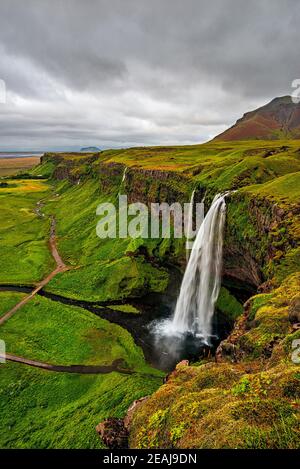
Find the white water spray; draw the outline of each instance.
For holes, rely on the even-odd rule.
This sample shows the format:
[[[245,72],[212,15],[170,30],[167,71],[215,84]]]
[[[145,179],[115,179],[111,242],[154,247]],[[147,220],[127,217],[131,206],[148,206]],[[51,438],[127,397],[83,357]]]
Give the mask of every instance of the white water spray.
[[[121,182],[119,187],[118,196],[122,195],[121,194],[122,189],[123,191],[123,185],[125,181],[126,177],[127,169],[129,169],[125,166],[122,177]]]
[[[126,177],[127,169],[129,168],[125,167],[124,170],[121,182],[121,186],[124,182]]]
[[[186,259],[188,263],[190,253],[189,251],[190,247],[189,247],[191,242],[190,239],[192,235],[193,223],[193,212],[194,202],[195,188],[192,193],[189,205],[188,218],[187,230],[186,253]]]
[[[224,194],[215,197],[209,210],[199,230],[193,246],[183,279],[173,319],[169,327],[169,333],[181,334],[190,333],[200,338],[209,345],[212,334],[212,323],[214,312],[214,308],[219,294],[221,282],[222,255],[223,245],[223,231],[225,220],[225,211],[226,207]]]

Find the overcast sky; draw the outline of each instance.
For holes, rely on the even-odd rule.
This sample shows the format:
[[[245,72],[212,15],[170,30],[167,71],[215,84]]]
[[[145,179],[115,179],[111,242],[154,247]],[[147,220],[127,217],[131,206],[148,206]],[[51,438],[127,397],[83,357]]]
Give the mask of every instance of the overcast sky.
[[[300,0],[62,0],[0,0],[0,78],[6,82],[7,96],[6,104],[0,104],[0,150],[29,149],[75,149],[88,145],[96,145],[102,148],[141,145],[200,143],[209,139],[231,125],[245,112],[266,103],[274,97],[291,93],[291,80],[300,77],[299,42]]]

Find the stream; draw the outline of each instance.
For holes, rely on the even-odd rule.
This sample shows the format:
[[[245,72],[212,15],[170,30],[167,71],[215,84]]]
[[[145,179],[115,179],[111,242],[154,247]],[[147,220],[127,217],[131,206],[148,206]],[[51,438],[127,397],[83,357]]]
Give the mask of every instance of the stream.
[[[162,340],[158,340],[151,326],[155,325],[156,321],[170,318],[173,314],[179,289],[178,280],[174,295],[158,294],[150,294],[143,298],[127,300],[117,300],[106,302],[89,302],[81,300],[75,300],[41,290],[36,294],[64,304],[71,306],[78,306],[91,312],[99,317],[124,328],[131,334],[136,344],[142,348],[146,360],[150,365],[163,371],[171,371],[181,359],[195,360],[213,355],[216,348],[220,342],[230,333],[231,328],[227,323],[214,322],[214,333],[217,338],[213,342],[211,347],[205,346],[197,340],[191,335],[187,335],[184,341],[176,342],[172,346],[167,339]],[[12,291],[29,294],[33,289],[28,286],[6,285],[1,285],[0,291]],[[114,309],[110,306],[124,304],[130,304],[139,310],[141,314],[122,312]]]

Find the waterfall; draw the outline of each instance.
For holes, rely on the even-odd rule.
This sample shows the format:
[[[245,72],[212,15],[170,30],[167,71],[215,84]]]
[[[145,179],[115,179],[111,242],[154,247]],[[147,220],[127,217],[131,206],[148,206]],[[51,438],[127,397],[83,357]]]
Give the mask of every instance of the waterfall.
[[[173,319],[169,325],[172,333],[190,333],[200,338],[209,345],[212,334],[212,322],[215,304],[219,294],[221,278],[223,239],[223,231],[225,219],[225,212],[226,208],[225,199],[226,194],[221,195],[219,194],[214,199],[210,208],[201,225],[195,240],[182,282],[179,296],[177,302]]]
[[[118,196],[122,195],[121,194],[121,192],[123,188],[123,184],[126,178],[127,169],[129,169],[125,166],[122,177],[121,182],[119,187]]]
[[[186,259],[188,263],[189,257],[189,246],[191,241],[190,240],[193,227],[193,214],[194,202],[195,188],[192,193],[189,205],[188,216],[188,220],[186,238],[187,238],[186,245]]]
[[[124,182],[126,177],[126,173],[128,168],[126,167],[125,166],[124,170],[121,182],[121,186]]]

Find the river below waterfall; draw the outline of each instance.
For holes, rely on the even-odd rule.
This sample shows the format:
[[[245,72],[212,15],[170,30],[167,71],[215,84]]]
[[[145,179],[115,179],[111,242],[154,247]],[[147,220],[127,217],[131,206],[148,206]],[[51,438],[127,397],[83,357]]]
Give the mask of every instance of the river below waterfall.
[[[197,360],[202,357],[212,354],[220,341],[228,335],[231,329],[230,325],[225,322],[215,321],[214,326],[214,332],[218,338],[209,349],[192,336],[186,336],[184,340],[175,342],[177,345],[171,347],[167,339],[160,341],[153,332],[153,325],[158,321],[171,319],[176,303],[176,298],[165,295],[147,295],[146,297],[126,302],[133,305],[141,312],[140,314],[128,313],[123,312],[113,309],[113,305],[123,304],[123,301],[114,301],[110,303],[93,303],[71,299],[41,290],[38,295],[45,296],[53,301],[57,301],[68,305],[81,307],[112,323],[116,324],[126,329],[132,336],[136,344],[142,348],[146,361],[154,367],[166,371],[170,371],[175,367],[177,362],[183,359]],[[33,289],[27,286],[5,285],[1,285],[0,291],[13,291],[25,293],[30,293]],[[179,294],[179,285],[176,290]]]

